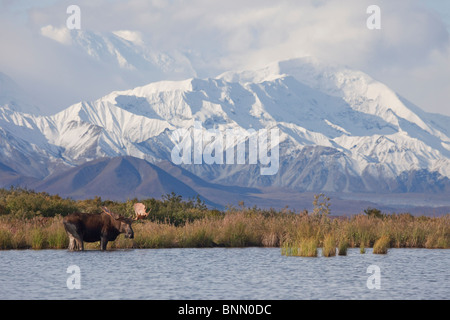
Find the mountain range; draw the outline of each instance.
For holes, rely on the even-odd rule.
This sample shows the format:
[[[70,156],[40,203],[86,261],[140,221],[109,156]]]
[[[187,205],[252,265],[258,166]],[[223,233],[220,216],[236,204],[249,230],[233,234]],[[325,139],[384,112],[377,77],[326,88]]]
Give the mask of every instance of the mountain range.
[[[288,205],[301,209],[312,203],[312,193],[324,192],[333,196],[343,212],[360,211],[366,206],[375,205],[397,209],[401,206],[450,206],[450,126],[450,117],[425,112],[383,84],[363,72],[344,67],[325,64],[310,57],[273,62],[262,69],[226,72],[214,78],[151,82],[147,85],[124,91],[115,91],[94,101],[82,101],[50,116],[40,116],[19,96],[20,90],[6,74],[0,76],[0,187],[18,185],[77,198],[91,197],[97,195],[117,199],[155,197],[173,191],[187,197],[200,194],[210,206],[223,206],[243,200],[250,205],[281,207]],[[279,129],[279,171],[273,176],[260,175],[261,164],[174,164],[171,160],[171,152],[176,144],[174,133],[181,128],[191,130],[199,121],[205,130],[214,129],[224,133],[229,129],[251,130]],[[389,204],[383,201],[383,195],[391,195]]]

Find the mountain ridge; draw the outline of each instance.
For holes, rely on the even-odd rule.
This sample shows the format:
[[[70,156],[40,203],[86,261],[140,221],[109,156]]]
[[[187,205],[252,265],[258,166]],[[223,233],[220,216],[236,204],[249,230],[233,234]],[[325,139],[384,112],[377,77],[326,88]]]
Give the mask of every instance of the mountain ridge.
[[[162,81],[123,91],[115,91],[94,101],[79,102],[56,114],[49,116],[35,116],[0,108],[0,135],[3,141],[0,163],[12,169],[16,174],[43,180],[62,168],[73,168],[101,158],[133,157],[155,164],[170,160],[171,151],[176,143],[173,132],[181,128],[191,130],[197,121],[201,123],[204,131],[213,128],[224,132],[228,129],[256,130],[274,128],[280,130],[280,168],[275,176],[260,176],[260,165],[180,165],[186,172],[178,176],[186,180],[187,172],[211,184],[209,190],[221,186],[232,186],[257,189],[269,187],[289,188],[298,192],[329,192],[406,193],[410,192],[443,193],[450,191],[450,138],[448,126],[450,118],[425,112],[366,74],[346,68],[325,65],[312,58],[301,58],[284,61],[279,61],[259,70],[224,73],[215,78],[199,79],[194,78],[178,81]]]

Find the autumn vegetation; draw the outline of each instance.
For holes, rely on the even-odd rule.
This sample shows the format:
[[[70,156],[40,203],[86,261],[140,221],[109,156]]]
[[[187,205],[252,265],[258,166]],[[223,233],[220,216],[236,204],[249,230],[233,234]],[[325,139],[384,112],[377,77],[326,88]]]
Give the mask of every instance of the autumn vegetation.
[[[179,196],[172,193],[164,196],[161,200],[153,199],[138,200],[152,209],[147,219],[133,223],[135,239],[125,239],[122,235],[114,242],[109,243],[110,248],[128,249],[133,248],[189,248],[222,247],[278,247],[283,255],[317,257],[321,248],[321,255],[328,257],[347,254],[347,248],[361,248],[362,253],[367,248],[373,248],[373,252],[384,254],[391,248],[450,248],[450,215],[435,217],[415,217],[407,213],[386,215],[371,209],[360,214],[347,217],[333,217],[330,213],[330,199],[321,193],[313,199],[314,210],[297,212],[286,208],[282,210],[253,208],[246,207],[242,202],[238,208],[230,206],[223,210],[209,209],[200,198],[184,200]],[[125,216],[134,215],[133,204],[139,199],[134,199],[123,202],[104,200],[98,198],[83,200],[75,200],[28,190],[11,188],[0,190],[0,249],[65,249],[68,245],[68,239],[61,220],[64,216],[76,211],[92,213],[101,212],[101,206],[107,206],[110,210]],[[99,249],[99,243],[86,244],[86,249]]]

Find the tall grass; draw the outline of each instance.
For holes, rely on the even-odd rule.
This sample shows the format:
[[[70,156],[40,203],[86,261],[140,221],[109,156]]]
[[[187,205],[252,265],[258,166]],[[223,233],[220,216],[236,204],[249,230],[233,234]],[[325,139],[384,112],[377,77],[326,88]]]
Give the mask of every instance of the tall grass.
[[[376,254],[387,254],[390,242],[390,239],[388,235],[383,235],[376,241],[373,247],[373,253]]]
[[[346,218],[320,218],[308,215],[249,209],[229,210],[220,215],[212,215],[186,222],[182,224],[168,221],[140,221],[133,225],[135,239],[125,239],[122,234],[115,242],[110,242],[109,247],[114,248],[175,248],[198,247],[246,247],[250,246],[271,247],[279,247],[285,255],[314,255],[314,248],[321,246],[323,256],[331,256],[336,247],[357,248],[371,248],[384,234],[389,240],[389,247],[404,248],[450,248],[450,215],[439,217],[413,217],[409,215],[392,215],[381,218],[362,215],[358,215]],[[68,239],[62,223],[62,217],[25,219],[3,215],[0,219],[0,249],[57,249],[68,248]],[[98,249],[98,244],[87,244],[86,248]]]
[[[53,219],[53,220],[48,226],[46,229],[46,239],[48,247],[54,249],[60,249],[67,248],[69,243],[69,240],[66,233],[62,223],[62,221],[59,217],[58,219]]]
[[[300,242],[300,256],[307,257],[317,257],[317,239],[313,238],[308,238],[310,239],[304,239],[304,240]]]
[[[282,247],[282,255],[290,256],[313,257],[317,257],[318,253],[317,252],[317,240],[314,238],[308,238],[306,239],[300,239],[294,242],[285,242]]]
[[[361,243],[360,246],[360,252],[361,254],[365,254],[366,252],[365,248],[364,243]]]
[[[338,248],[338,255],[341,256],[346,256],[347,254],[347,250],[349,246],[348,240],[344,238],[339,241]]]
[[[6,228],[2,227],[1,229],[0,227],[0,249],[2,250],[9,249],[13,249],[12,240],[13,237],[11,231]]]
[[[327,234],[323,242],[322,254],[325,258],[326,257],[336,256],[336,242],[334,236],[330,234]]]

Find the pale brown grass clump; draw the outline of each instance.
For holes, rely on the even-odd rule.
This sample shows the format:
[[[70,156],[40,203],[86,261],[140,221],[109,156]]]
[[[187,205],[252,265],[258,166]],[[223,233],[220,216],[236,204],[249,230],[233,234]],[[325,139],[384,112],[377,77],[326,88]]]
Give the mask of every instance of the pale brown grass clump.
[[[336,242],[333,235],[329,234],[325,236],[325,238],[323,242],[322,255],[325,257],[329,257],[336,256]]]
[[[387,254],[390,242],[390,239],[388,235],[384,235],[376,241],[373,247],[373,253],[376,254]]]
[[[342,239],[339,241],[338,248],[338,255],[341,256],[346,256],[347,254],[347,250],[349,246],[347,239]]]
[[[307,257],[317,257],[318,253],[317,246],[317,239],[313,238],[305,238],[292,242],[286,241],[282,247],[282,255],[290,256]]]

